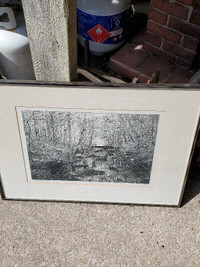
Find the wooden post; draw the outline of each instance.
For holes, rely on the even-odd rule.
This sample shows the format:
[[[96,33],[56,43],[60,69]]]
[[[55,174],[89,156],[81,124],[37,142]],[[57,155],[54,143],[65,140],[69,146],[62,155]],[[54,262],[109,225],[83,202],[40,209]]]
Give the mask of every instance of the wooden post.
[[[54,81],[69,81],[76,80],[77,76],[77,38],[76,15],[76,0],[22,0],[22,2],[25,18],[28,36],[30,40],[30,46],[34,69],[37,80]]]

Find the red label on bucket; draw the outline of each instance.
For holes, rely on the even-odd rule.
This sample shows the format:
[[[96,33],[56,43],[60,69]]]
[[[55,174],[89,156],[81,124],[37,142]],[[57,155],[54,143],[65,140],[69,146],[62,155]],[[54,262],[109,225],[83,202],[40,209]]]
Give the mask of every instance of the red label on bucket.
[[[127,36],[128,26],[128,19],[129,9],[127,9],[117,14],[106,16],[100,16],[86,13],[78,8],[77,7],[78,30],[78,34],[85,39],[98,43],[109,44],[117,44],[125,40]]]
[[[91,37],[93,41],[98,43],[102,43],[111,36],[111,33],[109,32],[105,29],[99,24],[97,24],[97,25],[88,31],[87,30],[87,34]]]

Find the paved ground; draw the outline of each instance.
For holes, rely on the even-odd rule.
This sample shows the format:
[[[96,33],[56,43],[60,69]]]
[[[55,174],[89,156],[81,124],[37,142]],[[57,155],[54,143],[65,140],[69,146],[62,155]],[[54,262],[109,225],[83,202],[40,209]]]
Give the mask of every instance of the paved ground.
[[[200,267],[200,179],[194,178],[188,181],[183,201],[182,208],[155,207],[123,205],[110,205],[67,203],[43,202],[4,201],[0,206],[0,267],[38,267],[45,266],[49,267],[58,266],[66,266],[70,267],[83,266],[154,266],[179,267],[183,266]]]

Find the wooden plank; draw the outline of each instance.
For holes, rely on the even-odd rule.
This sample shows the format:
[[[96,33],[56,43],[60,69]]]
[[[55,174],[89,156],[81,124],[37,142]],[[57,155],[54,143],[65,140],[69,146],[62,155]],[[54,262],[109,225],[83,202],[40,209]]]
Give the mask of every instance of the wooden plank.
[[[42,0],[22,0],[27,30],[30,41],[30,46],[33,62],[36,78],[37,80],[56,81],[67,81],[76,80],[77,74],[77,41],[76,18],[76,0],[48,0],[50,1]]]
[[[126,82],[116,77],[114,77],[110,75],[109,75],[102,71],[95,68],[88,68],[88,70],[97,75],[112,83],[126,83]]]
[[[79,73],[88,79],[93,82],[103,83],[104,82],[92,74],[88,71],[84,69],[80,68],[78,68],[77,71],[77,73]]]

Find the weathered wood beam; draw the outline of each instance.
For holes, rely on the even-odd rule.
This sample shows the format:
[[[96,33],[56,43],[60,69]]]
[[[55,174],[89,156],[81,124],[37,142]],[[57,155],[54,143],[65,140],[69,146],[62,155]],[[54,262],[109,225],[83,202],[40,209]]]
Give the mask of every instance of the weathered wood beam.
[[[77,39],[76,16],[76,0],[22,0],[23,7],[28,35],[30,40],[30,46],[36,78],[37,80],[56,81],[69,81],[76,80],[77,74]]]

